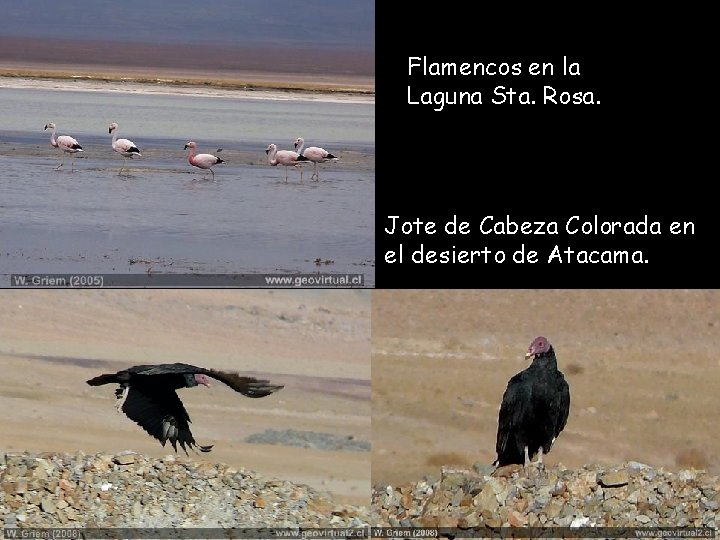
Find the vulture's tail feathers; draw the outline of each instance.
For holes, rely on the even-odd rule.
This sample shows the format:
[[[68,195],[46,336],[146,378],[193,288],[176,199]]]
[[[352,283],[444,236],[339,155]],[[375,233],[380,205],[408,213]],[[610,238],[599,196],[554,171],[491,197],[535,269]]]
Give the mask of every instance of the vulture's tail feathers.
[[[117,383],[121,382],[118,379],[117,374],[103,374],[86,381],[88,385],[94,386],[98,386],[106,384]]]

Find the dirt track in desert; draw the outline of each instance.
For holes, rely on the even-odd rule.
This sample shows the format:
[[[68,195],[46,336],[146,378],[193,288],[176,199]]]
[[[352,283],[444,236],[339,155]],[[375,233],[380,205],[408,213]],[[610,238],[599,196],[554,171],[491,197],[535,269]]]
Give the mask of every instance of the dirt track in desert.
[[[556,348],[559,367],[569,382],[572,400],[569,421],[545,461],[575,467],[594,462],[610,464],[633,460],[672,470],[691,467],[704,468],[716,475],[720,472],[718,413],[720,409],[720,291],[684,290],[603,290],[587,291],[501,290],[461,291],[375,291],[373,298],[373,450],[372,473],[373,485],[419,480],[425,474],[439,475],[440,465],[490,463],[494,460],[498,410],[508,380],[528,365],[523,355],[534,336],[545,335]]]
[[[335,500],[357,504],[369,503],[369,452],[330,451],[243,442],[247,436],[270,428],[304,430],[370,441],[370,291],[174,290],[138,291],[54,291],[0,290],[0,361],[3,371],[0,387],[0,451],[135,451],[158,457],[172,453],[114,408],[113,386],[91,387],[84,382],[93,376],[144,363],[182,362],[207,367],[245,372],[285,384],[283,391],[256,401],[242,397],[218,382],[209,389],[202,387],[180,390],[179,394],[191,418],[194,438],[201,444],[215,444],[213,451],[196,459],[252,469],[261,474],[307,484],[332,493]]]

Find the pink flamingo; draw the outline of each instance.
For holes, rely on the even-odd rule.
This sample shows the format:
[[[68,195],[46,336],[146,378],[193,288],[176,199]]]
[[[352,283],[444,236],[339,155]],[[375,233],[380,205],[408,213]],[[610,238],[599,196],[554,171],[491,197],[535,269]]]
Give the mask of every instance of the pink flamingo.
[[[83,151],[81,146],[75,138],[65,135],[55,138],[56,130],[56,125],[52,122],[45,125],[45,130],[50,129],[52,130],[50,142],[52,147],[59,148],[63,151],[61,163],[54,169],[57,170],[63,166],[65,153],[70,153],[72,157],[71,160],[71,170],[74,171],[74,154]]]
[[[124,163],[118,174],[120,175],[123,169],[126,165],[127,158],[136,156],[143,157],[139,149],[133,142],[127,139],[117,139],[117,132],[118,124],[114,122],[109,125],[109,133],[115,133],[112,139],[112,147],[114,151],[119,153],[124,156]]]
[[[316,147],[310,147],[304,149],[305,144],[304,139],[299,137],[295,141],[294,145],[297,152],[305,157],[310,161],[314,163],[314,172],[311,178],[315,178],[319,182],[318,164],[330,161],[337,161],[339,158],[328,152],[324,148]]]
[[[196,148],[196,142],[190,141],[183,147],[186,149],[190,148],[188,155],[188,161],[190,165],[197,167],[201,169],[210,170],[213,176],[214,181],[214,172],[211,167],[217,164],[224,163],[222,159],[210,154],[195,154]]]
[[[309,161],[307,158],[293,151],[283,150],[278,151],[276,144],[269,144],[266,150],[268,157],[268,163],[272,166],[281,165],[287,167],[292,166],[296,166],[300,163]],[[301,166],[300,171],[301,184],[303,181],[303,170]],[[286,184],[288,181],[288,173],[286,167]]]

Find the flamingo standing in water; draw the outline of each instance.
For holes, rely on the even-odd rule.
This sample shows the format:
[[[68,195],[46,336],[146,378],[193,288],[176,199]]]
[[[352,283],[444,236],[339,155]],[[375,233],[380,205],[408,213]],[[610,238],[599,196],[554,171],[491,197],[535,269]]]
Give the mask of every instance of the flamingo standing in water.
[[[188,155],[188,160],[189,164],[201,169],[210,170],[214,179],[214,171],[212,170],[212,166],[225,162],[222,159],[210,154],[195,154],[196,148],[196,142],[190,141],[183,147],[186,149],[190,148]]]
[[[60,169],[63,166],[65,153],[71,153],[71,170],[74,171],[74,154],[83,151],[81,146],[75,138],[65,135],[55,138],[56,130],[56,125],[52,122],[45,125],[45,130],[50,129],[52,130],[50,142],[52,147],[59,148],[63,151],[61,162],[55,169],[56,170]]]
[[[297,152],[305,157],[310,161],[314,163],[314,172],[311,178],[315,178],[319,182],[318,164],[330,161],[337,161],[339,158],[328,152],[324,148],[316,147],[310,147],[304,149],[305,144],[304,139],[299,137],[295,141],[294,145]]]
[[[292,166],[296,166],[300,163],[309,161],[307,158],[293,151],[283,150],[278,151],[276,144],[269,144],[266,150],[268,157],[268,163],[272,166],[281,165],[287,167]],[[301,184],[303,181],[303,170],[301,167],[300,174]],[[288,173],[286,167],[286,184],[288,181]]]
[[[112,139],[112,147],[114,151],[119,153],[124,156],[124,163],[118,174],[120,175],[123,169],[126,165],[127,158],[136,156],[143,157],[139,149],[133,142],[127,139],[117,139],[117,132],[118,124],[114,122],[109,125],[109,133],[115,132]]]

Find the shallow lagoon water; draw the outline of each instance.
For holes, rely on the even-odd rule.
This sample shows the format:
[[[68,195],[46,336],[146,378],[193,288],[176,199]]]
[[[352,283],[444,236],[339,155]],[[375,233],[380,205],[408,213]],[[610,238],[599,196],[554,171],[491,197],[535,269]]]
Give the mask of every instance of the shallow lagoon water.
[[[374,108],[371,104],[181,96],[0,88],[0,263],[0,274],[23,273],[276,273],[321,272],[365,274],[365,286],[374,285],[374,195],[375,189]],[[286,185],[284,168],[267,166],[264,149],[271,141],[288,150],[297,135],[342,157],[340,162],[320,165],[321,182],[311,181],[312,166],[305,168],[304,183],[299,183],[299,171],[290,169]],[[58,134],[72,134],[86,150],[75,159],[76,171],[71,173],[68,155],[63,169],[55,171],[61,152],[49,146],[49,134],[42,129],[49,120],[58,124]],[[119,136],[133,139],[145,157],[128,161],[129,175],[117,175],[123,158],[111,151],[107,125],[111,120],[120,123]],[[215,181],[187,163],[184,142],[197,140],[200,152],[216,153],[227,162],[216,167]]]

